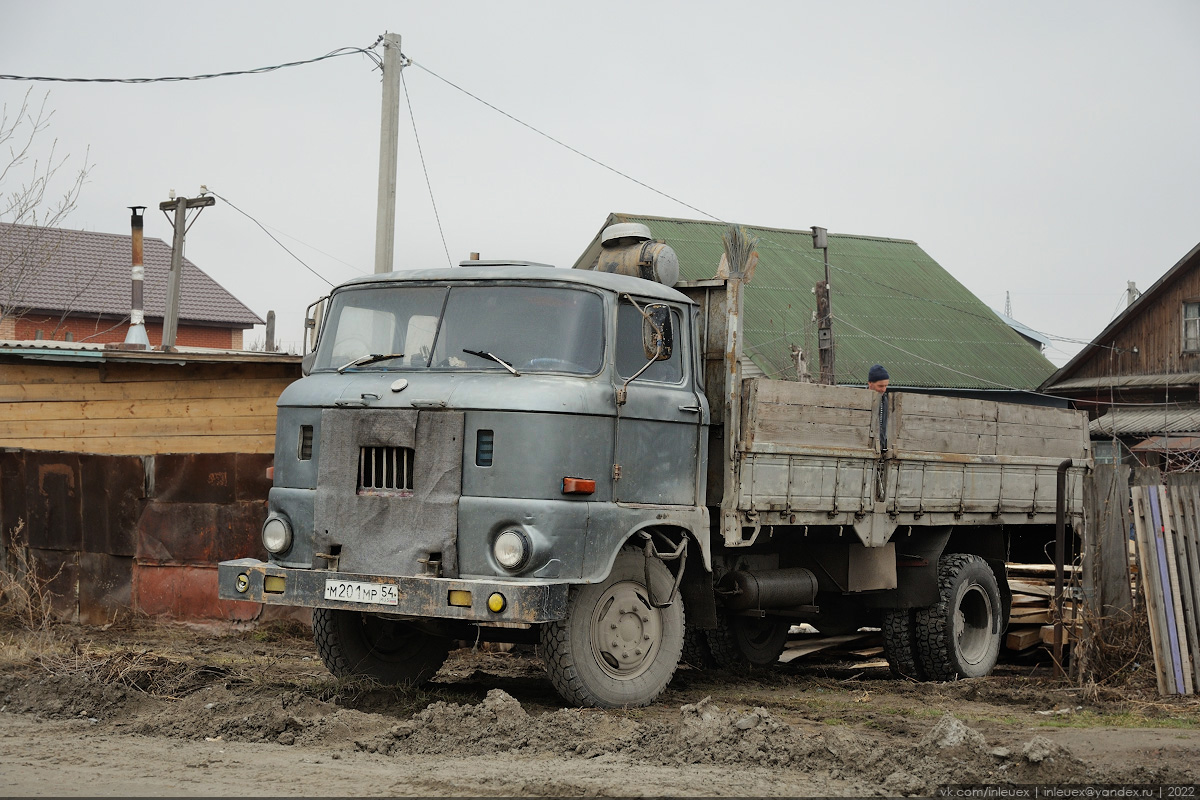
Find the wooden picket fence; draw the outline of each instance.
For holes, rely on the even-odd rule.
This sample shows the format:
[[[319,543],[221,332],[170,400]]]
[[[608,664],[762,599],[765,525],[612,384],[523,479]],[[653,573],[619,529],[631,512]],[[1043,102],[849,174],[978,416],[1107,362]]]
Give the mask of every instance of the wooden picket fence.
[[[1139,571],[1148,612],[1158,686],[1160,694],[1193,694],[1200,683],[1200,625],[1197,618],[1200,613],[1200,487],[1185,485],[1131,486]]]

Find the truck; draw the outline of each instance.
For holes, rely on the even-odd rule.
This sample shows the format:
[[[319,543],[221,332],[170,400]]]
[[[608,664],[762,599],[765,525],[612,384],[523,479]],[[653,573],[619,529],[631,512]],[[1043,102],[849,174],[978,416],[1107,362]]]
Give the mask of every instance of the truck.
[[[715,279],[679,282],[676,254],[641,225],[625,223],[604,231],[602,254],[593,269],[560,269],[532,263],[472,261],[455,268],[374,274],[341,284],[309,311],[316,344],[303,360],[303,375],[279,397],[273,476],[261,541],[269,557],[228,560],[219,564],[219,597],[311,609],[316,647],[327,668],[337,677],[366,676],[390,685],[425,681],[434,675],[458,641],[538,644],[552,685],[568,703],[605,708],[648,705],[666,688],[681,661],[736,669],[777,662],[792,626],[806,621],[825,633],[879,627],[893,672],[917,679],[947,680],[989,674],[996,663],[1011,606],[1005,563],[1014,552],[1041,554],[1059,526],[1082,529],[1082,478],[1091,463],[1086,413],[976,398],[743,376],[743,295],[756,259],[731,228]]]

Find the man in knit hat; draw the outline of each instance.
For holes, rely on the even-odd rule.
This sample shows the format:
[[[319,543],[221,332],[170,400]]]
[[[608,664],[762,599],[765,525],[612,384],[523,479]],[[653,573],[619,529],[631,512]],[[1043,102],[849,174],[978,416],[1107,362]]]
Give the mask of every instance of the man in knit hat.
[[[867,388],[882,394],[886,392],[890,381],[889,375],[886,369],[880,364],[875,364],[869,369]]]

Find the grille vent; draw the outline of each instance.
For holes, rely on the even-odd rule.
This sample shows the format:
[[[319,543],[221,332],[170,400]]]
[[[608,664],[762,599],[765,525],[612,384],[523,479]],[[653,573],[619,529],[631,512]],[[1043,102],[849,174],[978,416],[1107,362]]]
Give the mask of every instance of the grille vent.
[[[477,430],[476,466],[489,467],[493,465],[494,440],[494,434],[492,430]]]
[[[298,447],[298,460],[306,461],[312,459],[313,441],[313,426],[309,425],[302,425],[300,428],[300,435]]]
[[[370,494],[381,493],[411,495],[413,487],[414,450],[410,448],[385,446],[369,446],[360,448],[358,483],[357,490],[359,494]]]

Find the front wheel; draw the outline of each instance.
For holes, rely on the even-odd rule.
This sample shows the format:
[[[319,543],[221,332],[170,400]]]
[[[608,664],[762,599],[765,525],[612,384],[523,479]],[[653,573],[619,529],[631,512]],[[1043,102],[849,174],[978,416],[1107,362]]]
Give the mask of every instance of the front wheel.
[[[917,652],[926,676],[933,680],[953,680],[960,677],[981,677],[990,673],[997,661],[1006,620],[995,573],[983,558],[969,554],[947,554],[940,559],[938,573],[939,600],[935,605],[917,611],[915,617]]]
[[[333,675],[340,678],[366,676],[386,685],[416,684],[424,682],[436,673],[448,655],[451,640],[424,632],[404,622],[348,610],[317,608],[313,612],[314,640],[322,660]]]
[[[564,699],[577,705],[610,708],[648,705],[665,689],[674,674],[683,649],[684,629],[684,608],[679,596],[666,608],[653,608],[646,584],[647,568],[655,600],[663,601],[669,596],[674,582],[671,573],[659,559],[649,559],[637,547],[621,549],[608,577],[599,583],[571,587],[565,619],[542,626],[541,643],[550,680]]]

